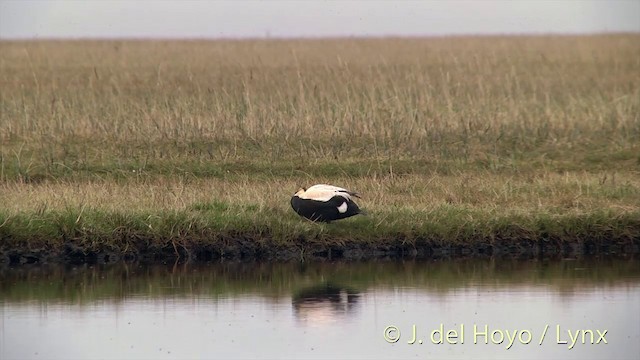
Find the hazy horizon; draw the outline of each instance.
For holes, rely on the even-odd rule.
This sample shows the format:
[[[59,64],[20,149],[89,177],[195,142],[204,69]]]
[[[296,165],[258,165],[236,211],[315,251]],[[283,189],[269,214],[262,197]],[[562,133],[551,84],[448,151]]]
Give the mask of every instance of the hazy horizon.
[[[413,1],[409,2],[365,1],[334,2],[330,1],[154,1],[82,1],[0,0],[0,39],[242,39],[285,38],[421,37],[492,35],[566,35],[620,33],[640,33],[640,0],[590,1],[504,1],[496,0],[474,1]]]

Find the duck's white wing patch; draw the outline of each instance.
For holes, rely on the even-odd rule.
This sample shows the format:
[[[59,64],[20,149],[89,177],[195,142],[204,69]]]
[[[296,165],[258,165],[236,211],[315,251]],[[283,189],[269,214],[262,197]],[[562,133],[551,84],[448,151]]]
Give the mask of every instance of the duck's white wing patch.
[[[337,194],[333,191],[325,189],[311,187],[311,188],[307,189],[303,194],[299,195],[300,198],[318,201],[327,202]]]
[[[346,212],[348,207],[348,206],[347,202],[343,202],[340,206],[337,207],[338,211],[342,214]]]
[[[341,196],[349,200],[352,200],[352,196],[358,197],[359,199],[360,195],[358,193],[351,191],[347,189],[335,186],[323,184],[318,184],[320,185],[314,185],[316,186],[323,189],[330,190],[334,191],[337,195]]]
[[[331,185],[323,184],[317,184],[312,186],[308,189],[314,189],[321,190],[319,189],[336,192],[341,191],[347,191],[346,189],[339,187]]]
[[[340,187],[324,184],[319,184],[309,187],[303,195],[299,197],[305,199],[310,199],[320,201],[328,201],[334,196],[341,196],[347,200],[351,200],[351,194],[354,194],[346,189]]]

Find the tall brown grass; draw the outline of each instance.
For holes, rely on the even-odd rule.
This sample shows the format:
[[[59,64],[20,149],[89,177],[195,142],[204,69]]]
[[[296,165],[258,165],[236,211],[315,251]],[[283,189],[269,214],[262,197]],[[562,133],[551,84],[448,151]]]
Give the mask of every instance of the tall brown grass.
[[[238,147],[253,146],[279,155],[324,157],[342,155],[362,156],[358,149],[367,145],[366,152],[391,152],[398,155],[426,157],[448,154],[471,157],[483,153],[500,154],[561,147],[630,148],[640,135],[640,37],[636,35],[605,35],[585,37],[469,37],[465,38],[236,41],[86,41],[0,42],[0,131],[5,159],[9,154],[8,148],[46,151],[46,144],[83,143],[117,153],[119,149],[146,148],[145,155],[153,158],[163,156],[163,144],[207,143],[211,155],[221,156]]]
[[[370,230],[394,221],[409,230],[417,222],[429,221],[429,212],[471,209],[493,215],[589,214],[606,209],[613,216],[638,212],[640,192],[640,34],[582,36],[487,37],[291,40],[199,41],[2,41],[0,50],[0,214],[38,214],[61,209],[74,209],[77,218],[87,208],[126,212],[211,209],[242,217],[273,217],[272,227],[287,214],[292,215],[285,227],[298,228],[300,222],[288,208],[288,197],[300,185],[327,182],[351,187],[365,193],[365,207],[372,211]],[[463,224],[475,215],[462,212],[456,222]]]

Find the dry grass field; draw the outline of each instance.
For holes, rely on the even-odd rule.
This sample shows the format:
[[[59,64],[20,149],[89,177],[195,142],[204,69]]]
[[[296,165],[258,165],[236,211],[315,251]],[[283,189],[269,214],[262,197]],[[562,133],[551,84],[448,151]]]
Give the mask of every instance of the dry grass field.
[[[46,252],[71,246],[88,251],[102,247],[127,254],[140,239],[173,250],[223,241],[228,247],[236,238],[295,246],[308,242],[343,245],[350,242],[394,244],[495,242],[520,239],[566,241],[596,239],[638,243],[640,239],[640,34],[586,36],[458,37],[449,38],[204,41],[0,41],[0,252],[7,254],[17,251]],[[325,182],[350,188],[364,194],[360,204],[370,214],[329,225],[314,224],[300,218],[290,209],[289,200],[298,187]]]

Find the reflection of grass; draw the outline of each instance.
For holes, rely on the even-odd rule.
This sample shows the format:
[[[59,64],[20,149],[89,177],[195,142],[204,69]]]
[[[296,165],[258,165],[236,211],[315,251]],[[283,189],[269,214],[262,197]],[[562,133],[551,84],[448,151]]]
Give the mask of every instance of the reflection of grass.
[[[575,37],[504,37],[441,39],[412,39],[146,42],[142,41],[0,42],[0,250],[54,249],[69,243],[87,252],[99,245],[125,252],[132,241],[150,241],[158,248],[226,238],[274,239],[280,243],[305,240],[341,244],[349,240],[381,242],[431,240],[455,243],[488,238],[528,238],[571,241],[578,238],[640,239],[640,146],[640,73],[636,62],[640,54],[639,35],[608,35]],[[362,205],[371,215],[331,226],[312,225],[296,217],[288,205],[290,195],[300,186],[324,181],[349,187],[364,194]]]
[[[0,301],[25,301],[29,300],[83,303],[103,299],[112,299],[119,301],[133,296],[162,297],[186,297],[199,296],[216,297],[233,295],[252,294],[275,298],[287,296],[328,282],[355,292],[378,288],[410,287],[436,292],[444,292],[469,286],[510,287],[544,285],[568,294],[593,286],[615,286],[619,284],[632,283],[637,285],[640,280],[640,263],[635,260],[586,260],[549,262],[531,261],[461,261],[408,262],[298,263],[225,263],[202,266],[171,265],[158,265],[147,267],[123,264],[101,267],[89,267],[65,268],[56,266],[9,268],[0,269]]]

